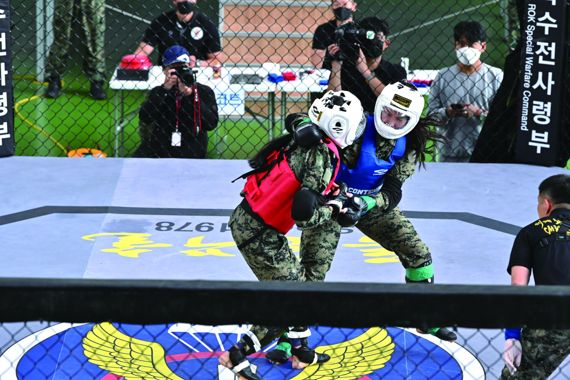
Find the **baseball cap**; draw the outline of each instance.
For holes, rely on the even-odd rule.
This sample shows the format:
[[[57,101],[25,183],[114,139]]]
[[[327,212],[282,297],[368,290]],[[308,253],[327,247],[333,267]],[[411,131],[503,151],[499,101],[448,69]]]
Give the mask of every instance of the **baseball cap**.
[[[164,52],[162,62],[163,66],[169,66],[178,63],[190,63],[190,59],[189,52],[183,47],[179,45],[173,45]]]

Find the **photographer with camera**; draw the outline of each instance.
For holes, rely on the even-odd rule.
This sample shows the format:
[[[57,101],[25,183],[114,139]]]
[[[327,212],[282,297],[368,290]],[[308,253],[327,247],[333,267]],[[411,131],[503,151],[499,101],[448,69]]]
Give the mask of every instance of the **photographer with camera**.
[[[391,43],[387,37],[389,30],[387,22],[377,17],[367,17],[357,23],[348,23],[335,30],[336,42],[328,51],[332,55],[331,68],[331,74],[329,80],[329,90],[346,90],[353,93],[361,100],[364,110],[370,113],[374,112],[374,106],[378,96],[385,86],[406,79],[406,71],[401,66],[393,64],[383,59],[382,55]]]
[[[331,4],[331,8],[334,18],[325,23],[319,25],[316,29],[313,36],[312,45],[313,52],[310,58],[311,64],[318,69],[331,69],[331,54],[327,51],[335,46],[335,30],[339,27],[346,24],[353,23],[353,15],[356,10],[358,4],[353,0],[332,0]],[[310,92],[311,104],[317,99],[323,96],[325,92]]]
[[[312,42],[313,53],[310,58],[311,64],[316,68],[331,69],[331,55],[327,53],[329,49],[334,47],[335,41],[335,30],[339,27],[346,24],[353,23],[353,15],[356,10],[357,6],[356,2],[352,0],[333,0],[331,4],[331,9],[334,15],[334,19],[319,25],[315,30]]]
[[[210,87],[196,82],[195,75],[190,66],[190,56],[187,50],[181,46],[175,45],[166,50],[163,57],[163,63],[165,78],[164,84],[151,90],[139,113],[139,131],[142,142],[133,156],[138,157],[171,158],[205,158],[208,144],[208,137],[207,132],[215,129],[218,122],[218,111],[214,92]]]

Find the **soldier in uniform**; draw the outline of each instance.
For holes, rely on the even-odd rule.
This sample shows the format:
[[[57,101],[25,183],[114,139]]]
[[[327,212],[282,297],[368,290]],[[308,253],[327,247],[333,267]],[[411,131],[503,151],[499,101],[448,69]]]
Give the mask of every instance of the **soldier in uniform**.
[[[500,6],[500,13],[504,23],[504,42],[506,42],[511,50],[514,49],[520,37],[521,32],[520,29],[520,24],[517,7],[517,0],[500,0],[499,4]]]
[[[53,25],[54,31],[54,40],[47,57],[46,74],[48,86],[44,95],[49,98],[58,98],[61,88],[61,77],[64,72],[65,64],[70,61],[68,52],[71,41],[71,33],[75,2],[79,4],[81,11],[81,24],[85,39],[86,51],[84,58],[85,71],[91,82],[90,95],[97,100],[102,100],[107,98],[104,88],[105,72],[104,44],[105,28],[105,0],[56,0],[55,5]]]
[[[412,84],[404,82],[386,85],[376,102],[374,114],[368,116],[365,130],[361,138],[341,152],[342,161],[337,183],[344,182],[347,186],[347,191],[365,202],[365,206],[358,215],[354,216],[356,227],[369,237],[387,249],[395,252],[405,269],[405,280],[409,283],[433,283],[434,272],[431,254],[428,247],[420,238],[410,221],[397,206],[401,199],[403,182],[413,174],[418,163],[425,160],[426,144],[429,139],[437,141],[440,136],[430,131],[428,125],[436,124],[436,120],[420,118],[424,105],[424,99]],[[339,241],[342,227],[338,220],[331,219],[315,227],[302,231],[301,248],[301,256],[321,260],[322,265],[313,267],[319,269],[305,275],[309,281],[323,281],[328,270]],[[266,356],[272,361],[286,361],[289,336],[281,336],[278,346]],[[456,341],[456,333],[446,328],[429,328],[425,326],[418,332],[429,333],[445,341]]]
[[[360,101],[348,91],[329,92],[312,104],[310,116],[297,114],[291,124],[295,126],[294,133],[285,135],[269,143],[250,161],[253,170],[241,176],[247,179],[241,196],[245,197],[231,215],[229,225],[238,248],[257,278],[262,281],[273,280],[297,281],[314,280],[313,275],[329,268],[332,258],[329,252],[317,252],[310,257],[303,256],[299,261],[289,246],[285,234],[295,225],[304,230],[311,229],[348,212],[334,183],[340,164],[339,150],[347,147],[363,132],[366,120]],[[243,379],[260,379],[250,368],[247,356],[257,351],[281,335],[287,328],[269,328],[262,326],[255,326],[235,345],[220,357],[220,364],[230,368]],[[330,359],[328,355],[315,352],[307,346],[308,327],[292,328],[290,354],[294,356],[293,366],[298,369],[313,363],[323,363]]]
[[[528,286],[531,271],[536,285],[570,285],[570,175],[558,174],[545,179],[539,186],[537,211],[539,219],[520,230],[514,242],[507,270],[511,276],[511,284],[517,286]],[[570,330],[551,330],[520,328],[512,328],[505,331],[505,345],[503,355],[505,366],[502,373],[501,379],[547,379],[570,353]]]

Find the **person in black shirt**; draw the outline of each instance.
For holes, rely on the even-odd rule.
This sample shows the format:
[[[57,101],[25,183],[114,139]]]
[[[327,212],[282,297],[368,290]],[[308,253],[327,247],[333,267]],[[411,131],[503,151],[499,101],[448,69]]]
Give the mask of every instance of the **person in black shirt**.
[[[208,140],[207,132],[216,128],[219,119],[216,101],[213,90],[209,87],[196,82],[189,66],[190,58],[188,51],[179,45],[175,45],[167,49],[163,57],[165,80],[164,85],[153,88],[139,111],[139,131],[141,138],[141,143],[134,155],[135,157],[174,158],[205,158],[207,152]]]
[[[313,53],[310,59],[313,66],[317,68],[331,69],[330,54],[327,54],[328,48],[335,44],[335,31],[337,27],[353,22],[353,15],[356,10],[357,6],[356,2],[352,0],[333,0],[331,4],[331,8],[335,18],[319,25],[315,30],[312,42]]]
[[[538,204],[537,208],[539,219],[523,228],[517,235],[512,250],[507,270],[511,277],[511,285],[527,286],[532,272],[536,285],[570,285],[570,175],[560,174],[545,179],[539,186]],[[570,330],[556,330],[528,329],[512,328],[505,331],[505,346],[503,354],[505,365],[500,379],[546,379],[562,362],[570,352]]]
[[[328,52],[329,47],[333,47],[335,42],[335,31],[337,27],[353,22],[353,15],[356,10],[357,5],[354,0],[332,0],[331,8],[335,18],[319,25],[316,29],[313,36],[312,45],[313,52],[310,58],[311,63],[315,68],[331,70],[331,56]],[[310,92],[310,101],[311,105],[317,99],[323,96],[325,92]]]
[[[382,54],[390,44],[388,37],[389,29],[386,21],[375,17],[367,17],[357,23],[358,28],[374,32],[376,38],[370,39],[361,39],[360,47],[356,47],[358,55],[352,59],[339,60],[340,47],[336,44],[328,50],[333,57],[331,63],[332,68],[328,89],[333,91],[344,90],[351,92],[361,100],[363,107],[366,112],[372,113],[378,96],[385,86],[406,79],[406,72],[403,67],[391,63],[382,58]]]
[[[220,38],[217,26],[204,14],[196,8],[196,0],[172,0],[175,9],[164,13],[152,21],[150,27],[146,30],[142,40],[134,54],[150,55],[156,47],[161,58],[168,47],[179,44],[189,51],[191,60],[190,65],[194,67],[196,59],[206,61],[212,66],[219,66],[222,59]]]

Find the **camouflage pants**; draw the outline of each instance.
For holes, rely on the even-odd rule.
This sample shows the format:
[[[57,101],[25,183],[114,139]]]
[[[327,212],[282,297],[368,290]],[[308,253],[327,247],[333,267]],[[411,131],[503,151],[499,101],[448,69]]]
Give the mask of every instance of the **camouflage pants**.
[[[521,338],[522,350],[522,356],[521,365],[514,375],[511,375],[506,367],[503,370],[501,377],[502,380],[513,379],[523,379],[536,380],[547,379],[564,360],[570,353],[570,330],[552,330],[530,329],[523,329]]]
[[[504,40],[509,46],[512,50],[515,47],[521,34],[519,20],[517,10],[516,0],[500,0],[499,3],[501,16],[503,20],[504,26]]]
[[[336,236],[334,245],[323,249],[324,245],[315,241],[308,241],[305,235],[307,230],[304,230],[301,240],[301,251],[309,252],[298,259],[290,248],[287,238],[282,234],[258,221],[245,211],[242,207],[238,206],[231,215],[229,223],[233,238],[245,260],[256,276],[261,281],[277,280],[290,281],[322,281],[331,264],[340,234],[340,229],[332,234]],[[262,347],[266,345],[286,331],[286,328],[271,328],[263,326],[253,326],[251,330],[260,342]],[[253,348],[247,346],[247,342],[243,340],[239,342],[245,345],[246,353]],[[329,224],[339,226],[335,221]],[[331,241],[325,236],[326,241]]]
[[[292,281],[322,281],[329,270],[340,235],[340,228],[336,222],[330,222],[325,225],[332,226],[335,230],[324,235],[317,240],[313,240],[310,229],[303,230],[301,241],[301,254],[299,258],[293,253],[285,236],[273,229],[259,222],[245,211],[242,207],[238,205],[230,218],[229,224],[234,240],[245,260],[256,276],[261,281],[277,280]],[[330,231],[331,227],[327,227],[327,231]]]
[[[79,4],[81,16],[81,23],[86,49],[86,53],[84,57],[84,71],[91,81],[103,81],[105,77],[104,39],[105,35],[105,0],[76,0]],[[70,46],[71,38],[72,23],[74,14],[74,0],[55,0],[54,20],[53,24],[54,36],[54,41],[50,48],[46,66],[46,77],[59,77],[63,75],[65,69],[66,63],[70,62],[68,51]]]
[[[418,268],[431,263],[431,254],[428,247],[424,243],[407,217],[397,208],[387,212],[382,212],[375,207],[356,224],[357,228],[370,238],[387,249],[395,253],[405,268]],[[335,221],[316,228],[303,231],[303,239],[306,243],[302,242],[301,255],[311,255],[322,259],[328,256],[331,262],[340,237],[341,228]],[[318,274],[324,276],[318,280],[323,280],[325,273]]]
[[[230,218],[229,224],[234,240],[247,263],[259,280],[314,281],[323,281],[331,265],[340,237],[341,227],[337,222],[332,220],[317,227],[302,230],[300,260],[294,255],[285,236],[259,222],[245,211],[242,207],[238,205]],[[385,248],[395,252],[405,268],[421,267],[431,262],[431,255],[428,248],[419,237],[411,222],[396,208],[388,212],[381,212],[377,209],[373,209],[356,225],[362,232]],[[269,328],[255,325],[252,330],[263,346],[279,336],[286,329]]]

